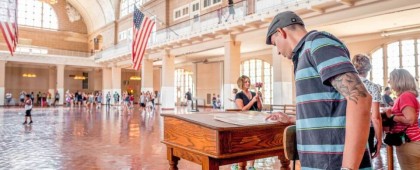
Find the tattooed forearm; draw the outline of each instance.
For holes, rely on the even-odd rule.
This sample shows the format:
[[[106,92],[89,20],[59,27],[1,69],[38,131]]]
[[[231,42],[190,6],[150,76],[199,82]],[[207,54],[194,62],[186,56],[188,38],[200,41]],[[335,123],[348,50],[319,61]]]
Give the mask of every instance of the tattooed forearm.
[[[360,97],[367,97],[368,93],[364,85],[361,81],[359,77],[356,73],[346,73],[339,75],[331,79],[331,83],[336,90],[349,100],[353,101],[357,104],[358,101]]]

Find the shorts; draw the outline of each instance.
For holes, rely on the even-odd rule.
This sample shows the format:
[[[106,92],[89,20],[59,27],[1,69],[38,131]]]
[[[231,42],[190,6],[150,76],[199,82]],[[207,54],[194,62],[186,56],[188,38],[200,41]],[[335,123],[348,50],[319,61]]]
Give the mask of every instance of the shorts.
[[[26,110],[25,112],[25,116],[31,116],[31,108],[30,110]]]
[[[235,15],[233,14],[235,14],[235,10],[232,4],[230,7],[229,5],[229,14]]]
[[[145,107],[145,103],[141,103],[141,105],[140,103],[141,107]]]
[[[20,102],[23,103],[24,101],[24,99],[20,99]]]

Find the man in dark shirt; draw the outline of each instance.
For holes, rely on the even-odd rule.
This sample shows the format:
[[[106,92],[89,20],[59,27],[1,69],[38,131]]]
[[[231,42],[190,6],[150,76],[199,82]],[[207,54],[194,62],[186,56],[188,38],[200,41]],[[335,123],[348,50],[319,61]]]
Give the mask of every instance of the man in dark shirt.
[[[391,97],[390,96],[391,92],[389,87],[385,87],[384,91],[384,95],[382,96],[383,100],[384,103],[386,107],[394,106],[393,105],[394,103]]]
[[[191,108],[192,104],[191,106],[192,102],[192,92],[191,94],[190,90],[189,88],[186,94],[185,93],[185,98],[187,101],[187,109],[191,109],[192,107]]]
[[[296,118],[296,128],[297,148],[302,169],[322,169],[327,170],[348,169],[371,169],[370,157],[366,147],[368,137],[371,105],[372,98],[363,84],[350,60],[350,55],[345,44],[329,33],[314,31],[307,31],[301,18],[292,11],[284,11],[275,17],[269,27],[266,39],[266,44],[275,46],[280,54],[293,61],[295,74],[296,104],[297,109]],[[276,120],[281,116],[286,117],[283,113],[273,113],[269,118]],[[293,118],[289,118],[289,122],[294,123]]]

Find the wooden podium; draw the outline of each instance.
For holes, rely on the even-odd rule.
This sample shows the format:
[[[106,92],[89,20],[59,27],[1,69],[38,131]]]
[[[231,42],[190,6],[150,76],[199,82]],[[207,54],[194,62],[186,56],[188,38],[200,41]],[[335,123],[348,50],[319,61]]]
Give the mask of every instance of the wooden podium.
[[[249,126],[241,126],[214,120],[214,115],[219,113],[200,113],[196,114],[161,114],[164,118],[164,138],[162,142],[167,145],[167,156],[170,166],[169,170],[177,170],[177,164],[180,159],[188,160],[202,165],[202,170],[218,170],[219,166],[241,162],[273,156],[277,156],[280,160],[282,165],[281,169],[289,169],[290,161],[284,157],[283,144],[283,132],[287,125],[273,124],[264,124]],[[245,165],[239,168],[245,169]]]

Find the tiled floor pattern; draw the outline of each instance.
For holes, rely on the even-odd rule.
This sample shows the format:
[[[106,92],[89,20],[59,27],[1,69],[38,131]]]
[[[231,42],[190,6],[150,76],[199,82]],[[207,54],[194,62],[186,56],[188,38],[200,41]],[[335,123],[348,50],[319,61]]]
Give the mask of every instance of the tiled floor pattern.
[[[166,158],[166,148],[161,142],[163,131],[162,119],[159,115],[161,111],[157,109],[140,112],[137,107],[130,114],[117,108],[103,109],[93,109],[92,113],[83,108],[66,108],[62,107],[52,108],[34,108],[32,112],[34,125],[22,125],[24,117],[24,109],[17,108],[0,108],[0,169],[97,169],[131,169],[154,170],[165,170],[169,168]],[[258,160],[256,164],[257,169],[261,170],[280,169],[279,160],[272,158]],[[385,149],[383,149],[380,157],[374,160],[374,169],[386,169],[386,160]],[[200,170],[201,166],[181,159],[178,167],[182,170]],[[184,108],[176,108],[175,114],[187,113]],[[226,170],[230,169],[229,165],[220,168]]]

